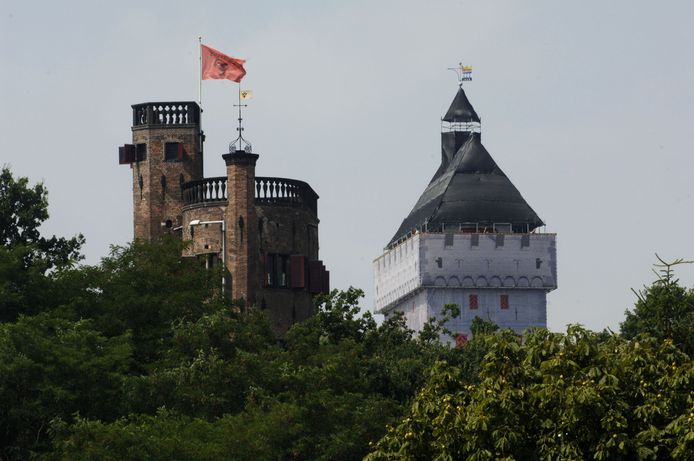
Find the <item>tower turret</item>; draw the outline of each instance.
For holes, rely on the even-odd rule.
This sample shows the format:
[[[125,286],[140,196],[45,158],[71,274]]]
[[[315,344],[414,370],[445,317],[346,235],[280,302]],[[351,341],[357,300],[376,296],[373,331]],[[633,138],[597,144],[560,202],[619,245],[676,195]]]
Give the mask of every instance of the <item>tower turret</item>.
[[[230,196],[235,199],[228,202],[225,213],[225,220],[228,224],[228,238],[227,253],[228,269],[232,279],[231,294],[233,299],[243,299],[250,303],[255,303],[255,296],[258,285],[257,269],[258,263],[258,222],[255,204],[255,165],[260,155],[238,150],[223,155],[227,168],[227,185]]]
[[[503,328],[512,328],[520,333],[529,327],[546,326],[546,293],[557,287],[556,256],[556,235],[536,232],[543,222],[528,204],[481,143],[481,126],[480,119],[461,86],[442,120],[441,148],[442,152],[441,164],[410,213],[403,221],[381,256],[374,261],[375,290],[375,308],[386,316],[396,312],[403,312],[410,328],[419,331],[430,318],[439,316],[446,303],[460,306],[461,316],[447,326],[463,340],[469,335],[471,322],[477,316],[494,321]]]
[[[182,227],[181,210],[184,204],[183,185],[190,181],[203,179],[202,136],[200,125],[200,109],[196,102],[164,102],[146,103],[133,105],[132,144],[127,144],[119,149],[119,164],[130,164],[133,174],[134,237],[138,239],[151,240]]]
[[[281,335],[294,323],[308,318],[314,312],[313,295],[329,291],[329,273],[319,256],[318,227],[318,196],[307,182],[279,177],[257,177],[255,168],[259,156],[251,152],[252,146],[243,137],[241,111],[239,117],[238,138],[230,143],[229,151],[222,156],[226,164],[226,176],[203,178],[202,141],[204,137],[200,128],[200,107],[194,102],[159,102],[133,105],[132,142],[119,148],[120,163],[132,165],[133,175],[134,229],[136,238],[150,240],[171,232],[189,243],[182,251],[182,257],[197,258],[209,268],[220,267],[222,275],[219,287],[226,296],[235,300],[244,299],[247,308],[266,310],[276,332]],[[239,96],[239,108],[244,107]]]

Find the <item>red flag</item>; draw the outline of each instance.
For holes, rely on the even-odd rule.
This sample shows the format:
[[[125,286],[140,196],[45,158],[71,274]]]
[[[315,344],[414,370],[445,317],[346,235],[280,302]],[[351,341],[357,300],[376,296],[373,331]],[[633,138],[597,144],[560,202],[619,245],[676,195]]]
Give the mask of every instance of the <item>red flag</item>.
[[[228,79],[238,83],[242,79],[246,72],[243,66],[246,60],[230,57],[210,47],[201,44],[202,67],[201,72],[201,76],[202,80],[213,79]]]

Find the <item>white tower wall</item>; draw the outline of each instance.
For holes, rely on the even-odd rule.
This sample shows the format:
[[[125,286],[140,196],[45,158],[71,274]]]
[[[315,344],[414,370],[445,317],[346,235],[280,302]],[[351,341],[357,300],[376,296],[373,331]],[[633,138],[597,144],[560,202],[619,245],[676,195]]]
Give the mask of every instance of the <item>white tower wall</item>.
[[[418,233],[390,249],[374,261],[375,289],[375,308],[386,316],[397,311],[403,312],[410,328],[419,331],[430,317],[438,317],[444,304],[457,304],[462,315],[448,324],[450,330],[469,335],[470,323],[475,316],[491,320],[503,328],[511,328],[520,333],[530,327],[546,327],[546,293],[557,287],[556,253],[556,234],[497,234],[491,233],[469,234]],[[476,299],[476,306],[471,297]]]

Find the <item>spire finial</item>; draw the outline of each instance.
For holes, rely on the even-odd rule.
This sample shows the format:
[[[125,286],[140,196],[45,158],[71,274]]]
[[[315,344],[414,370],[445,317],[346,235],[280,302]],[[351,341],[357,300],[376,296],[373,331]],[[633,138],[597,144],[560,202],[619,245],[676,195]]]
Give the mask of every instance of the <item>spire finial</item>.
[[[458,78],[458,85],[462,88],[464,81],[472,81],[472,66],[467,65],[463,65],[461,61],[457,67],[449,68],[447,69],[455,72]]]
[[[244,129],[242,125],[242,108],[248,107],[248,104],[242,104],[242,101],[246,101],[252,98],[252,91],[248,90],[242,90],[239,84],[238,100],[238,104],[234,104],[233,107],[238,107],[238,125],[237,129],[238,135],[229,145],[229,152],[231,153],[237,150],[243,150],[250,153],[252,149],[251,144],[243,136]],[[235,147],[238,142],[238,148]]]

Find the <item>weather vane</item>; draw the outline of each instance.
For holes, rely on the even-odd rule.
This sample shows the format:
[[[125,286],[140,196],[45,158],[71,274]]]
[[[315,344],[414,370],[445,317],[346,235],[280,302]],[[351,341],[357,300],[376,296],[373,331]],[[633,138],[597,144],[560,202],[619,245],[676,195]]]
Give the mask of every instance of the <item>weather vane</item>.
[[[472,66],[464,65],[461,63],[456,67],[452,68],[448,68],[448,70],[454,71],[458,78],[458,84],[461,88],[464,81],[472,81]]]
[[[242,125],[242,107],[248,107],[248,104],[242,104],[242,101],[249,101],[252,97],[252,90],[241,90],[239,84],[238,104],[234,104],[233,107],[238,107],[238,125],[237,129],[238,133],[238,137],[229,144],[229,152],[232,152],[236,150],[243,150],[250,153],[252,149],[251,143],[246,140],[243,136],[244,129]],[[236,145],[238,142],[238,149],[236,149]]]

